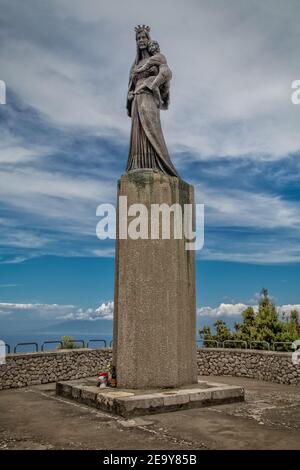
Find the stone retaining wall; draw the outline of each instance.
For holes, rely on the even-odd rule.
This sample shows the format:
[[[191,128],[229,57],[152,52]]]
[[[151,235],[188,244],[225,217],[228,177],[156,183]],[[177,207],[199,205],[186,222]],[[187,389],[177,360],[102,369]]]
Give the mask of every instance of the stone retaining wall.
[[[107,370],[108,366],[112,359],[112,349],[74,349],[49,352],[8,354],[6,357],[6,364],[0,366],[0,389],[15,388],[52,382],[60,380],[68,380],[97,375],[100,370]]]
[[[0,366],[0,389],[17,388],[32,385],[87,377],[96,375],[101,370],[106,370],[112,359],[112,349],[77,349],[75,350],[65,350],[49,352],[8,354],[6,358],[6,364]],[[292,364],[292,354],[276,352],[234,349],[199,349],[197,353],[198,375],[211,375],[248,377],[260,380],[296,385],[300,385],[300,364],[296,365]]]
[[[286,384],[296,385],[300,385],[300,364],[294,365],[292,361],[292,353],[286,352],[261,351],[237,349],[210,348],[204,349],[198,348],[197,355],[197,362],[199,375],[210,375],[246,377],[261,380]]]

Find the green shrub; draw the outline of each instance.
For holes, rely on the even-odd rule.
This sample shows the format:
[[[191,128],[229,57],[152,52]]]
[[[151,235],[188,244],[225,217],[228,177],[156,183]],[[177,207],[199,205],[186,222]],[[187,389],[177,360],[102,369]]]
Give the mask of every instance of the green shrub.
[[[78,349],[79,347],[80,346],[76,344],[71,336],[62,336],[61,340],[62,342],[62,346],[59,346],[58,350],[59,349]]]

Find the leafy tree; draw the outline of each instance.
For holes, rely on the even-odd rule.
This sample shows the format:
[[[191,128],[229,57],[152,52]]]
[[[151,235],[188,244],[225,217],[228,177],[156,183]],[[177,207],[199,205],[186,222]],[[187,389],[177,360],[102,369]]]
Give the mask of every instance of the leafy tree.
[[[300,329],[299,316],[298,311],[295,309],[293,309],[290,313],[290,322],[295,325],[299,332],[300,334]]]
[[[283,324],[283,328],[280,341],[294,341],[300,338],[300,329],[298,311],[294,308],[290,313],[289,319]]]
[[[235,332],[235,337],[234,339],[241,341],[253,341],[257,340],[257,334],[255,324],[255,313],[253,307],[249,306],[242,313],[242,323],[236,323],[235,326],[236,334]]]
[[[258,336],[259,341],[266,341],[270,343],[273,343],[283,330],[283,323],[279,320],[277,311],[274,303],[271,302],[268,293],[267,289],[263,288],[261,292],[261,296],[259,301],[258,312],[255,319],[255,325],[257,330]]]
[[[211,330],[209,326],[204,326],[202,330],[199,330],[199,334],[202,339],[203,339],[205,348],[206,347],[214,347],[216,346],[215,342],[221,343],[226,340],[230,340],[233,338],[233,334],[227,326],[225,322],[221,320],[217,320],[214,324],[215,330],[216,330],[216,334],[214,336],[211,332]]]
[[[222,342],[226,340],[230,340],[233,339],[233,336],[230,330],[227,326],[225,322],[222,320],[217,320],[214,325],[216,330],[216,333],[218,337],[220,342]]]
[[[202,330],[199,330],[199,334],[201,338],[203,338],[205,347],[209,347],[214,346],[213,341],[214,341],[214,337],[211,332],[211,330],[209,326],[204,326]]]
[[[299,316],[297,310],[292,310],[289,316],[283,312],[281,321],[275,305],[270,299],[267,288],[263,288],[260,294],[257,314],[251,306],[247,307],[242,313],[242,321],[235,324],[234,332],[230,331],[225,322],[221,320],[218,320],[214,323],[215,331],[214,335],[209,326],[204,326],[199,332],[201,338],[203,338],[205,346],[213,346],[213,341],[217,341],[221,343],[226,340],[246,341],[249,347],[251,341],[256,341],[255,349],[267,349],[266,341],[271,345],[275,342],[290,342],[294,341],[300,337],[300,327]],[[289,350],[289,345],[282,345],[282,350]],[[239,343],[232,343],[232,347],[239,347]]]

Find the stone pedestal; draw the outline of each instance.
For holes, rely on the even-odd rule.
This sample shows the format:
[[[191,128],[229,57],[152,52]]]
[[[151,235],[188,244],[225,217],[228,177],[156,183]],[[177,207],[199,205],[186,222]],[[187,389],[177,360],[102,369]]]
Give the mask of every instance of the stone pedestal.
[[[113,414],[119,415],[125,418],[156,413],[163,413],[185,409],[196,408],[207,406],[214,406],[220,404],[244,401],[244,387],[202,381],[198,381],[198,383],[170,390],[165,390],[157,389],[155,390],[119,389],[108,387],[100,390],[95,384],[96,380],[95,376],[90,378],[78,379],[70,381],[61,381],[56,384],[56,394],[85,404]]]
[[[113,362],[116,367],[118,387],[123,388],[139,389],[173,387],[197,382],[195,327],[196,316],[195,295],[195,252],[186,250],[185,239],[174,239],[174,233],[171,229],[171,239],[150,239],[151,230],[149,226],[149,239],[120,239],[124,234],[124,224],[120,226],[118,218],[120,207],[118,207],[117,220],[114,330],[113,347]],[[170,206],[175,203],[179,203],[183,210],[184,204],[194,203],[194,192],[192,186],[175,177],[170,177],[150,171],[138,171],[125,174],[118,182],[118,196],[127,196],[128,209],[132,204],[144,204],[150,213],[152,204],[166,204]],[[136,217],[128,217],[127,226],[132,220]],[[171,228],[174,221],[171,217]]]

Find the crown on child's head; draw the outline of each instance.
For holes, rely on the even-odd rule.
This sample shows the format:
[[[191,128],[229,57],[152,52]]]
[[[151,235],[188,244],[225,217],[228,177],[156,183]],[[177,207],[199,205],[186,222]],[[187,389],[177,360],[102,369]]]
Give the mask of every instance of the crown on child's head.
[[[144,25],[139,25],[135,27],[135,31],[137,35],[139,33],[143,31],[144,31],[148,33],[150,33],[150,27],[143,24]]]

